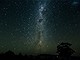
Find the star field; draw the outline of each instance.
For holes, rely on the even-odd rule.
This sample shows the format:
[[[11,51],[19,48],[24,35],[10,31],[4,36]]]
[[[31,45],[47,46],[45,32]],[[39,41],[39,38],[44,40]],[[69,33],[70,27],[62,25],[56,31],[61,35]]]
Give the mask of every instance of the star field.
[[[56,54],[56,45],[57,47],[58,43],[63,42],[70,42],[72,44],[72,48],[77,51],[76,52],[75,55],[80,55],[80,51],[79,53],[80,47],[80,36],[79,38],[80,34],[80,1],[78,0],[1,0],[0,3],[0,54],[1,52],[5,52],[9,50],[10,50],[16,53],[16,54],[20,53],[25,54],[33,54],[37,52],[39,53],[37,54],[40,54],[42,50],[42,53],[51,54]],[[39,33],[42,34],[38,40],[39,34]],[[41,20],[38,19],[43,19]]]

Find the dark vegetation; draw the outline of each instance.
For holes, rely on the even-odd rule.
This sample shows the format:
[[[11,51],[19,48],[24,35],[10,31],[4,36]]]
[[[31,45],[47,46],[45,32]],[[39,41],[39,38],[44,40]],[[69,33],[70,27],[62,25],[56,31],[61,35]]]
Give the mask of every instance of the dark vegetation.
[[[63,42],[57,46],[57,51],[58,55],[54,55],[46,54],[41,54],[36,56],[32,55],[24,55],[24,56],[20,53],[19,55],[15,55],[12,51],[9,51],[5,53],[1,53],[0,56],[0,60],[80,60],[80,57],[75,56],[71,56],[71,55],[76,52],[69,47],[73,44],[67,43],[63,43]]]

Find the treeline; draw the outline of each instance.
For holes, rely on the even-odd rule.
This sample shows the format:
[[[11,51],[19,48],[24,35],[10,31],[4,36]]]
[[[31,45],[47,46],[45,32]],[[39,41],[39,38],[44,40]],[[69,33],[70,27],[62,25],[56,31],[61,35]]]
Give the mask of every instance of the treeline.
[[[56,55],[44,54],[36,55],[38,56],[32,55],[22,55],[21,53],[17,55],[15,54],[13,53],[15,52],[13,52],[9,50],[9,51],[5,53],[1,53],[0,56],[0,60],[6,60],[4,59],[11,60],[20,60],[18,59],[25,60],[49,60],[49,59],[53,60],[57,60],[57,56]]]
[[[1,53],[0,56],[0,60],[6,60],[4,59],[9,60],[20,60],[18,59],[23,60],[67,60],[68,57],[68,60],[80,60],[80,57],[73,56],[67,57],[63,57],[66,59],[62,59],[62,56],[60,59],[58,55],[54,55],[46,54],[41,54],[36,56],[32,55],[24,55],[24,57],[21,53],[17,55],[15,54],[13,53],[15,52],[13,52],[9,50],[9,51],[5,53]]]
[[[24,55],[24,57],[21,53],[18,55],[14,54],[14,52],[10,51],[10,50],[5,53],[1,53],[0,56],[0,60],[6,60],[4,59],[9,60],[20,60],[18,59],[23,60],[80,60],[80,57],[72,56],[71,55],[76,52],[69,46],[73,45],[69,43],[62,43],[64,42],[60,43],[57,47],[57,52],[55,52],[59,54],[58,55],[54,55],[46,54],[41,54],[36,56],[34,55]]]

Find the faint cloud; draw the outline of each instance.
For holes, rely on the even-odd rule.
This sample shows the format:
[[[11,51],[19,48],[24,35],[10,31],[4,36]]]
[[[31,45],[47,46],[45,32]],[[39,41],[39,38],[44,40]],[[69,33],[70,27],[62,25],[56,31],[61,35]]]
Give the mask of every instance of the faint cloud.
[[[75,1],[71,3],[73,4],[71,5],[76,5],[80,3],[76,1]]]

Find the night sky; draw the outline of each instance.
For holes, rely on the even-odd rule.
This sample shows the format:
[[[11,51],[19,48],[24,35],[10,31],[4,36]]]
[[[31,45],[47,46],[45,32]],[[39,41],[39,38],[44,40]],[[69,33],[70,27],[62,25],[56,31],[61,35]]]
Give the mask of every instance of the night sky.
[[[13,51],[16,54],[20,53],[25,54],[43,54],[41,53],[50,54],[56,54],[57,45],[62,42],[68,42],[72,44],[72,49],[76,51],[75,55],[79,55],[80,57],[80,0],[0,0],[0,53],[3,52],[5,52],[9,50]]]

